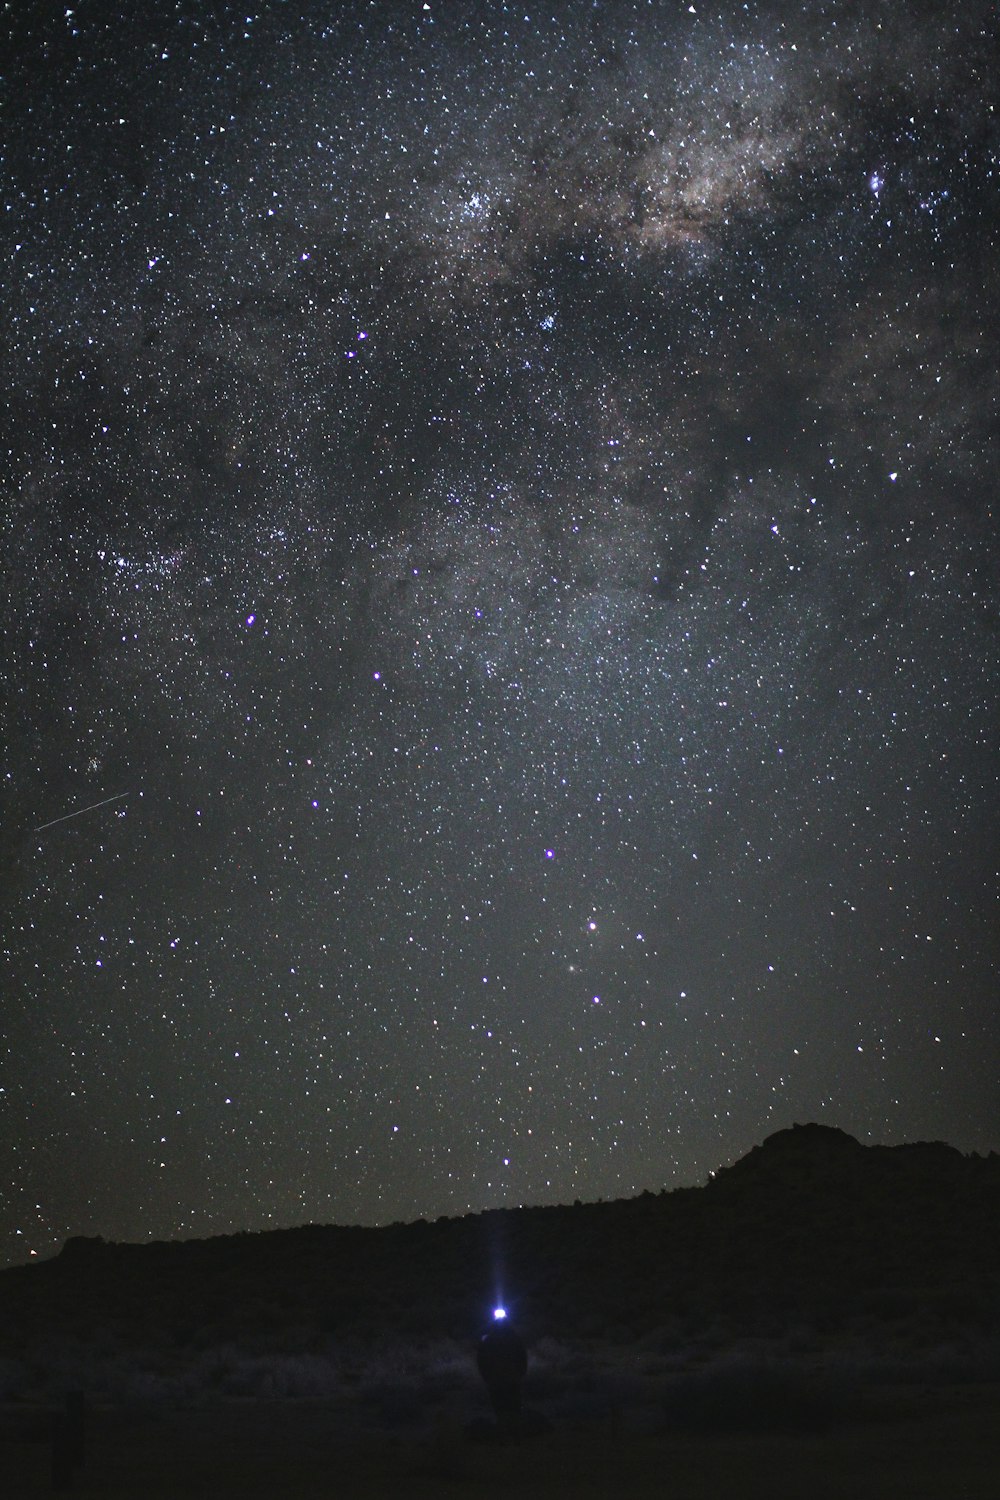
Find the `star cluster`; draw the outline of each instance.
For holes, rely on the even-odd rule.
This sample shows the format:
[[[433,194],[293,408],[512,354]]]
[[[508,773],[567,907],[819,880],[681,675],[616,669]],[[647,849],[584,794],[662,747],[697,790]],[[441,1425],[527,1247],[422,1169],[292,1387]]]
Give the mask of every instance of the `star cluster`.
[[[314,1221],[373,1222],[634,1192],[698,1179],[792,1119],[819,1118],[873,1140],[944,1137],[966,1150],[996,1147],[996,571],[997,33],[991,6],[799,5],[405,3],[71,6],[18,5],[5,13],[0,305],[5,331],[3,454],[4,965],[0,1107],[4,1255],[16,1261],[80,1232],[137,1240]]]

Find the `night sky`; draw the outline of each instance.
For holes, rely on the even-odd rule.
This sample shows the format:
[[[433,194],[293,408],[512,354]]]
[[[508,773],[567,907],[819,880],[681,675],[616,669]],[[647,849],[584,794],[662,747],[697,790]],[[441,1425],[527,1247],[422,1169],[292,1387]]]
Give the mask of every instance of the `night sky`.
[[[607,3],[198,3],[14,2],[0,18],[0,224],[3,844],[0,1260],[50,1253],[71,1233],[137,1240],[321,1222],[379,1223],[511,1205],[606,1198],[698,1181],[791,1121],[820,1120],[872,1142],[943,1138],[966,1151],[1000,1147],[997,987],[997,354],[1000,53],[993,5]]]

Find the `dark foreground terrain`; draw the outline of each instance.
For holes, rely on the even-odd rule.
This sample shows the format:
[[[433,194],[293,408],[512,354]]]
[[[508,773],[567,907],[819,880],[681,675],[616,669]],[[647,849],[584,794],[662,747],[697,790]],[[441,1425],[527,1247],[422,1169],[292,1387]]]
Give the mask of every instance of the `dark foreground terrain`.
[[[103,1409],[94,1414],[87,1461],[74,1480],[73,1494],[97,1497],[349,1497],[456,1496],[581,1497],[658,1496],[689,1500],[872,1500],[898,1496],[902,1500],[997,1500],[1000,1386],[883,1387],[866,1392],[863,1412],[822,1430],[741,1428],[635,1431],[629,1410],[562,1421],[552,1430],[502,1444],[471,1440],[462,1425],[443,1412],[429,1428],[413,1431],[339,1433],[339,1414],[326,1403],[264,1401],[152,1414]],[[4,1494],[14,1497],[51,1493],[49,1455],[41,1442],[6,1442],[2,1445]]]
[[[865,1147],[838,1131],[812,1125],[780,1132],[704,1187],[614,1203],[507,1211],[382,1229],[316,1227],[179,1244],[121,1245],[72,1240],[54,1261],[0,1272],[0,1494],[14,1499],[62,1487],[89,1496],[533,1496],[820,1497],[998,1497],[1000,1489],[1000,1157],[968,1158],[946,1146]],[[498,1433],[471,1354],[496,1291],[505,1294],[531,1351],[519,1430]]]

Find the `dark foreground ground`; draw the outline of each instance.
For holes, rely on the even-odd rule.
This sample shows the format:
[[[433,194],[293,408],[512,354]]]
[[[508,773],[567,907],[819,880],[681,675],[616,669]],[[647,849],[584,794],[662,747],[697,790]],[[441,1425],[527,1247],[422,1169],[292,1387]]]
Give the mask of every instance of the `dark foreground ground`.
[[[940,1143],[871,1148],[832,1128],[814,1125],[779,1132],[704,1186],[613,1203],[508,1210],[378,1229],[320,1226],[195,1241],[127,1246],[75,1239],[53,1261],[0,1271],[0,1500],[53,1493],[53,1431],[71,1494],[95,1497],[325,1497],[518,1497],[661,1497],[684,1500],[1000,1500],[1000,1156],[966,1157]],[[522,1431],[499,1441],[473,1357],[499,1267],[530,1356]],[[85,1462],[76,1465],[70,1392],[87,1409]]]
[[[546,1428],[503,1441],[444,1408],[422,1422],[398,1421],[396,1431],[386,1431],[384,1412],[373,1425],[335,1401],[227,1401],[197,1409],[137,1412],[98,1406],[90,1412],[86,1461],[73,1480],[71,1492],[82,1497],[264,1497],[443,1497],[488,1496],[555,1497],[669,1496],[677,1500],[876,1500],[995,1500],[1000,1492],[1000,1384],[880,1386],[857,1394],[853,1410],[836,1413],[828,1423],[782,1425],[779,1414],[753,1414],[742,1424],[733,1412],[704,1414],[683,1427],[643,1423],[638,1412],[625,1408],[558,1418]],[[45,1439],[46,1412],[28,1407],[5,1413],[0,1449],[0,1491],[11,1500],[52,1492],[51,1451]]]

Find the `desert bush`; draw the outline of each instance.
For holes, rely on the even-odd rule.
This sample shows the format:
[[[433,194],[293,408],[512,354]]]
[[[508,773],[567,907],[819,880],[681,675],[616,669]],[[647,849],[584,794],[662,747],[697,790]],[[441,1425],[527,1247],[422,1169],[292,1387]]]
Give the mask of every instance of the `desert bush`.
[[[826,1367],[840,1378],[851,1380],[855,1386],[884,1384],[903,1385],[932,1385],[993,1383],[1000,1380],[1000,1339],[995,1334],[940,1342],[937,1346],[916,1348],[899,1345],[890,1348],[884,1344],[859,1343],[856,1347],[837,1350],[827,1357]]]
[[[328,1397],[343,1389],[339,1374],[329,1360],[321,1356],[306,1354],[249,1354],[239,1346],[227,1345],[208,1351],[188,1369],[183,1381],[184,1394],[188,1399],[211,1395],[264,1399],[289,1399]]]
[[[18,1396],[26,1389],[29,1380],[28,1371],[23,1362],[17,1359],[0,1357],[0,1401],[10,1400]]]
[[[858,1386],[845,1369],[804,1370],[799,1363],[753,1357],[737,1352],[714,1359],[706,1368],[669,1379],[665,1395],[665,1415],[667,1426],[700,1431],[741,1430],[824,1430],[832,1424],[858,1413]]]
[[[430,1380],[440,1383],[459,1381],[475,1374],[471,1347],[467,1349],[451,1339],[409,1341],[383,1338],[356,1352],[354,1357],[360,1361],[360,1382],[363,1388],[405,1384],[422,1386]]]

